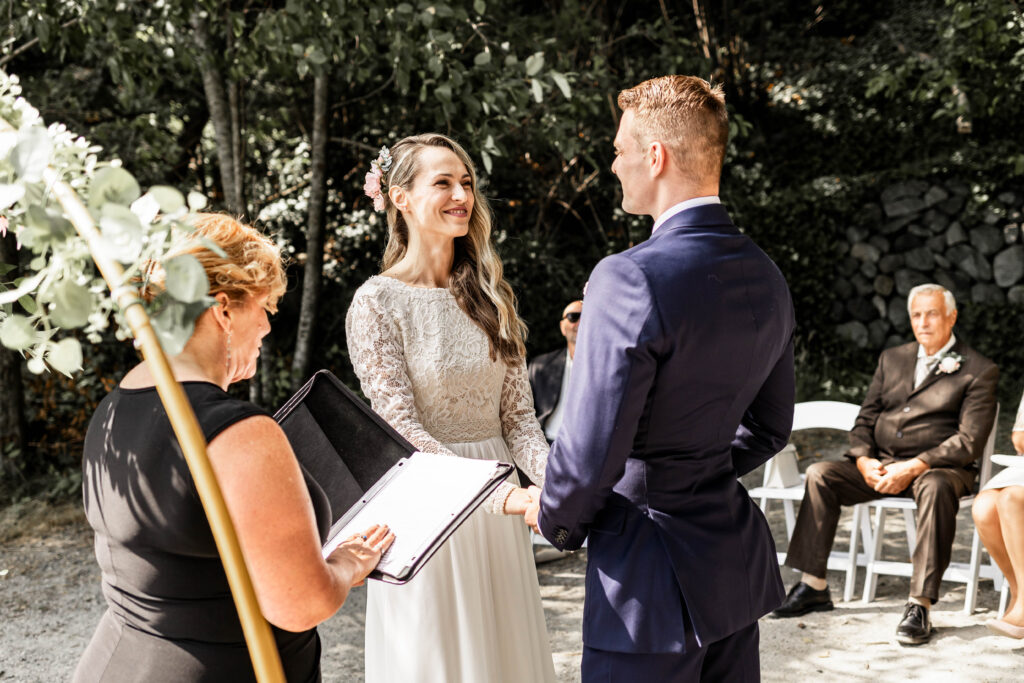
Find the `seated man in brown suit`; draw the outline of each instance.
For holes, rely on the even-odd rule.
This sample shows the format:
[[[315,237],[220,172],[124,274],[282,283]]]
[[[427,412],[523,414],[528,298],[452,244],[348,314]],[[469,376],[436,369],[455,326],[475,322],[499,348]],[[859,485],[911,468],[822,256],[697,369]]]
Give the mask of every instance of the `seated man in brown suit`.
[[[833,608],[826,582],[826,568],[842,505],[851,505],[891,495],[912,496],[916,502],[917,543],[913,551],[910,598],[897,631],[897,640],[904,644],[925,644],[932,634],[928,610],[938,597],[941,578],[950,561],[960,497],[972,491],[977,473],[973,462],[981,455],[995,418],[998,370],[994,363],[957,340],[952,333],[957,314],[954,296],[940,285],[928,284],[912,288],[907,300],[916,342],[884,350],[850,437],[851,447],[842,461],[818,462],[807,469],[806,486],[785,564],[804,573],[772,616],[789,617]]]

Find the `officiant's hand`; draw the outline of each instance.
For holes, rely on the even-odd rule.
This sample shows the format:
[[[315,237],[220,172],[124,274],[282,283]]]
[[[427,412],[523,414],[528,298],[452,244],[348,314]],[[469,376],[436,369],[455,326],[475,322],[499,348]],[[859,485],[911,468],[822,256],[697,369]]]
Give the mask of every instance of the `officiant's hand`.
[[[339,545],[328,559],[328,564],[347,566],[349,573],[351,586],[359,586],[363,584],[367,575],[377,566],[383,553],[391,546],[396,536],[385,525],[374,525],[362,533],[354,535]]]
[[[532,486],[528,489],[528,493],[531,497],[531,501],[524,512],[524,521],[533,531],[539,534],[540,530],[537,524],[540,507],[540,503],[541,489],[535,486]]]

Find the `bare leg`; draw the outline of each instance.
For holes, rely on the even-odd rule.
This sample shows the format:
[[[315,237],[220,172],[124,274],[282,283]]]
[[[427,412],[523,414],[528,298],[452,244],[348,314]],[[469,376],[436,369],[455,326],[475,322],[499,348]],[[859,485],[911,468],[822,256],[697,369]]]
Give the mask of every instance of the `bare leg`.
[[[980,492],[977,496],[972,506],[972,515],[980,537],[987,551],[1009,583],[1010,591],[1010,602],[1007,608],[1007,613],[1014,608],[1017,594],[1015,574],[1004,541],[998,506],[999,501],[1005,489],[991,489]]]
[[[1024,603],[1018,591],[1024,584],[1024,486],[1010,486],[1001,490],[997,505],[1005,548],[1013,570],[1010,587],[1014,599],[1003,619],[1011,624],[1024,627]]]

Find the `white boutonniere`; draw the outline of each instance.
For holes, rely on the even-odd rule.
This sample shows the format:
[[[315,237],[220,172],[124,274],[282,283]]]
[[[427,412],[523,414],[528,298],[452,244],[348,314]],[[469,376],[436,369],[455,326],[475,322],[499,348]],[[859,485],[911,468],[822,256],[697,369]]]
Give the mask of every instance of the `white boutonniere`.
[[[947,351],[939,360],[936,367],[936,374],[952,374],[956,372],[960,369],[963,360],[963,356],[955,352]]]

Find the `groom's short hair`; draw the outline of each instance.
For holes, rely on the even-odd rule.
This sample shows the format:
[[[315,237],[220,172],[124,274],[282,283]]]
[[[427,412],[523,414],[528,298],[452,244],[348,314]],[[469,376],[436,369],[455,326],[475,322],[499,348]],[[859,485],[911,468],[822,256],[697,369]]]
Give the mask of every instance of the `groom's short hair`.
[[[634,110],[634,128],[639,144],[643,146],[655,139],[664,143],[673,159],[682,172],[701,178],[719,177],[724,159],[728,137],[728,118],[722,85],[712,85],[704,79],[692,76],[671,75],[651,79],[618,93],[618,104],[621,110]]]

